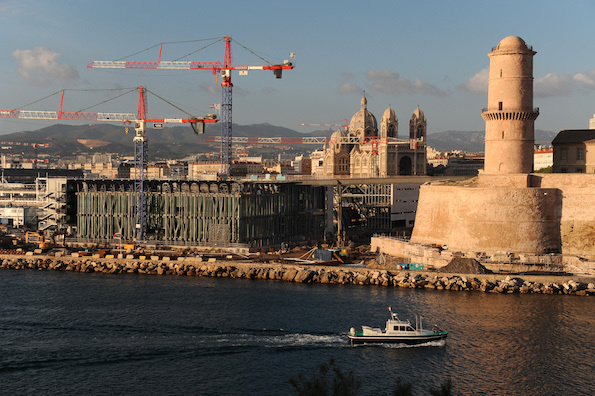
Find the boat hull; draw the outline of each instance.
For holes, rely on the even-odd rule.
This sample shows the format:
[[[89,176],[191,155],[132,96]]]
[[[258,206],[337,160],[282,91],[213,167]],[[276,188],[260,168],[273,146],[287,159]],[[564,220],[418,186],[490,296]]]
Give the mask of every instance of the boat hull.
[[[428,343],[426,342],[438,341],[447,338],[448,333],[443,332],[433,334],[420,336],[400,336],[380,335],[376,336],[370,335],[365,336],[363,335],[349,335],[348,338],[352,345],[359,344],[377,344],[381,343],[400,344],[414,345]]]

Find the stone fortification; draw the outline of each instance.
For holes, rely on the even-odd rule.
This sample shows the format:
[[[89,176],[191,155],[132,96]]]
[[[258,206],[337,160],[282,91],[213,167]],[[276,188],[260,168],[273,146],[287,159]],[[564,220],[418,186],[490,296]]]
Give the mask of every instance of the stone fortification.
[[[415,223],[411,241],[419,244],[438,243],[449,246],[449,250],[476,251],[489,253],[503,251],[522,253],[546,253],[559,251],[560,243],[559,223],[561,200],[560,191],[555,189],[499,188],[466,187],[437,185],[423,185],[420,190],[420,195]]]
[[[449,250],[483,252],[487,253],[508,252],[515,254],[536,254],[557,253],[591,260],[595,259],[595,209],[592,204],[594,196],[595,175],[573,174],[531,174],[533,165],[534,121],[540,112],[533,108],[533,49],[519,37],[511,36],[502,40],[489,55],[490,61],[488,92],[488,108],[481,113],[486,123],[485,148],[485,169],[475,183],[464,186],[426,185],[421,187],[415,223],[411,241],[417,244],[436,244],[447,245]]]
[[[595,282],[560,277],[552,278],[523,279],[509,276],[502,278],[495,275],[479,275],[469,276],[453,274],[419,273],[404,271],[393,271],[363,268],[269,264],[226,262],[192,262],[192,260],[177,261],[93,259],[79,258],[43,258],[23,256],[1,258],[0,268],[107,273],[112,274],[144,274],[213,277],[248,279],[275,280],[298,283],[345,284],[424,289],[449,290],[455,291],[466,290],[501,293],[569,294],[588,296],[595,295]]]
[[[421,186],[415,226],[410,242],[421,244],[438,244],[447,245],[451,251],[504,252],[533,254],[560,253],[566,256],[576,256],[595,260],[595,207],[590,203],[595,202],[595,175],[577,174],[524,174],[518,175],[481,175],[475,185],[469,182],[467,186],[453,186],[437,184]]]
[[[543,188],[554,188],[558,190],[562,205],[559,220],[559,229],[561,240],[561,252],[565,255],[570,255],[595,259],[595,205],[595,174],[545,174],[534,178],[535,182]]]
[[[533,108],[533,57],[537,53],[520,38],[515,36],[510,36],[503,39],[488,55],[490,59],[488,90],[488,107],[482,112],[482,116],[486,122],[485,145],[485,172],[489,174],[511,174],[528,173],[532,171],[533,163],[534,123],[539,114],[538,110]]]

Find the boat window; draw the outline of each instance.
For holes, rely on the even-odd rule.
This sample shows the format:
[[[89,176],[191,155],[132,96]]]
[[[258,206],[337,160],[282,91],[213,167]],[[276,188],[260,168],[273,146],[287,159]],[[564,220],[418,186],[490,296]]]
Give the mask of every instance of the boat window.
[[[399,331],[399,326],[394,326],[394,330],[393,328],[394,331]]]
[[[405,326],[400,326],[400,331],[405,331]]]
[[[414,331],[414,329],[413,328],[409,326],[409,327],[406,328],[407,331]]]

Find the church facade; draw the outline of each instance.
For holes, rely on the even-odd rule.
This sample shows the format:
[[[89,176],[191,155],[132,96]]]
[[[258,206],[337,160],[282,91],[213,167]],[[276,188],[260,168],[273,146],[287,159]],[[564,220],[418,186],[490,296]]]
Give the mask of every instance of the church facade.
[[[367,108],[367,100],[364,94],[361,101],[361,108],[350,120],[348,131],[339,130],[334,132],[325,148],[323,153],[324,175],[330,177],[342,176],[347,177],[381,177],[403,175],[426,175],[426,149],[427,121],[422,111],[418,108],[414,111],[409,124],[409,139],[405,140],[398,137],[398,119],[394,111],[390,106],[385,111],[381,119],[379,128],[375,117]]]

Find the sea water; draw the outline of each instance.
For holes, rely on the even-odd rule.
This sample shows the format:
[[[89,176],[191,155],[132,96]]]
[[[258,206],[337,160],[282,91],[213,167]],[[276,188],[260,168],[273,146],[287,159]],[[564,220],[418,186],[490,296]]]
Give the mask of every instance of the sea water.
[[[288,380],[301,374],[308,378],[315,374],[319,365],[334,359],[334,365],[346,373],[351,371],[361,384],[360,395],[391,395],[397,378],[412,383],[415,394],[427,394],[450,378],[457,394],[522,395],[595,395],[595,298],[579,296],[501,294],[404,289],[375,286],[299,284],[271,281],[144,275],[118,275],[20,270],[0,270],[0,394],[170,395],[181,394],[212,395],[289,395],[295,392]],[[365,325],[384,327],[390,305],[402,320],[420,315],[426,328],[436,324],[450,333],[447,340],[420,346],[388,345],[351,347],[346,337],[350,328]]]

